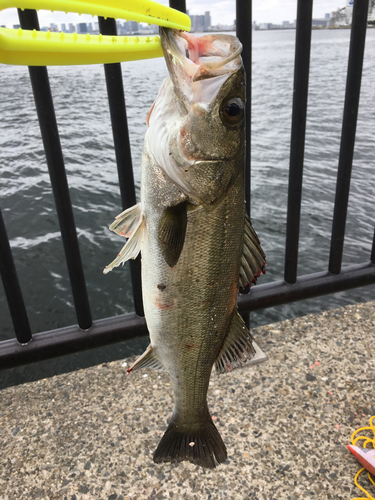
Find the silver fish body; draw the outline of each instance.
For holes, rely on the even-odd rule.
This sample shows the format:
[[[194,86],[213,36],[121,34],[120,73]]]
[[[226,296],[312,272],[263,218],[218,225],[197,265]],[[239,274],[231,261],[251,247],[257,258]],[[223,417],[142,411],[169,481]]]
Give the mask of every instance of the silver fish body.
[[[213,364],[221,374],[253,357],[254,351],[251,336],[238,313],[236,304],[239,286],[253,282],[265,268],[265,257],[255,233],[245,215],[244,202],[244,122],[245,76],[240,57],[241,46],[235,37],[223,36],[194,37],[169,30],[161,30],[162,44],[170,75],[164,83],[147,119],[149,127],[145,140],[142,165],[141,204],[122,213],[110,228],[129,239],[122,251],[106,271],[142,252],[142,285],[145,314],[150,336],[150,346],[130,370],[146,366],[161,366],[169,372],[174,393],[175,407],[169,426],[154,455],[155,462],[188,460],[209,468],[226,460],[226,448],[210,416],[207,404],[207,392]]]

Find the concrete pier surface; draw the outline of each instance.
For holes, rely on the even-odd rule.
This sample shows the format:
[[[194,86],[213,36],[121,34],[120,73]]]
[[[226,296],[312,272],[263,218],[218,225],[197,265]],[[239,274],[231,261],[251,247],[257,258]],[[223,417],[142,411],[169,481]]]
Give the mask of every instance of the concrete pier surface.
[[[128,374],[122,360],[2,390],[0,394],[0,500],[44,499],[75,500],[98,499],[109,500],[142,499],[256,499],[260,500],[333,499],[349,499],[365,496],[353,485],[353,479],[360,466],[346,448],[353,431],[368,424],[369,417],[375,414],[374,384],[375,378],[375,301],[265,326],[253,331],[256,340],[269,358],[259,366],[246,366],[226,375],[212,376],[208,397],[210,411],[228,449],[228,461],[214,469],[207,469],[184,462],[177,464],[153,464],[152,455],[166,427],[174,407],[168,373],[147,369]],[[375,489],[365,477],[361,482],[375,495]]]

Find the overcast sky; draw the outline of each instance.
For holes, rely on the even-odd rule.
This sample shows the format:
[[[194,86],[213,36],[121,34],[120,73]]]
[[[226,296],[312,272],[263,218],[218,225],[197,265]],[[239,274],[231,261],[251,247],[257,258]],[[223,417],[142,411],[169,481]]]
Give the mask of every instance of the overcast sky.
[[[297,0],[253,0],[253,20],[258,23],[263,22],[270,22],[276,24],[280,24],[284,21],[293,21],[296,17]],[[214,25],[219,23],[228,25],[232,24],[235,17],[235,0],[186,0],[187,8],[191,15],[204,14],[205,11],[210,11],[212,24]],[[66,15],[58,12],[51,13],[46,11],[40,11],[39,16],[41,26],[48,26],[52,22],[59,25],[62,23],[92,22],[94,19],[90,16],[80,16],[73,14]],[[324,15],[346,5],[346,0],[314,0],[313,18],[319,18],[324,17]],[[15,9],[8,9],[0,12],[0,25],[5,25],[10,28],[19,21]],[[159,0],[159,3],[168,5],[168,0]]]

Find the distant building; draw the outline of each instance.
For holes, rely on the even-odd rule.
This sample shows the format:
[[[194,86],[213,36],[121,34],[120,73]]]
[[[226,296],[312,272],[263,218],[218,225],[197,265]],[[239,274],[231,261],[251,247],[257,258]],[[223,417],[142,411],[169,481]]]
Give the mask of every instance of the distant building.
[[[332,12],[332,13],[329,24],[330,26],[335,27],[343,26],[347,25],[346,14],[346,8],[344,7],[336,11]]]
[[[19,24],[15,24],[14,26],[13,24],[13,29],[17,30],[18,28],[19,30],[20,26]]]
[[[83,34],[88,33],[87,23],[78,23],[76,27],[77,29],[77,33],[79,34]]]
[[[370,0],[369,4],[368,17],[368,21],[373,22],[375,21],[375,0]]]
[[[75,30],[75,26],[71,23],[69,23],[69,33],[73,33],[77,30]]]
[[[345,9],[346,23],[347,25],[351,25],[352,21],[353,4],[353,0],[347,0]]]
[[[93,28],[92,23],[88,23],[87,26],[87,32],[89,33],[93,33]]]
[[[204,31],[204,27],[205,17],[204,15],[192,15],[191,17],[190,15],[191,23],[191,31],[193,32],[200,31],[198,32]]]
[[[65,33],[66,31],[67,33],[66,24],[64,23],[62,24],[61,25],[61,31]]]
[[[208,11],[205,12],[204,28],[205,32],[211,25],[211,21],[210,12]]]
[[[121,35],[125,34],[125,28],[124,23],[123,25],[120,21],[116,21],[116,25],[117,35]]]
[[[296,22],[283,21],[282,28],[285,29],[295,29],[296,27]]]
[[[315,27],[324,27],[322,28],[328,27],[330,23],[330,19],[328,19],[325,17],[326,18],[316,19],[312,19],[312,26]]]
[[[139,32],[138,23],[135,21],[128,21],[124,24],[125,28],[125,34],[135,34]]]
[[[139,23],[138,27],[139,29],[139,34],[145,35],[149,35],[158,34],[159,32],[159,26],[157,25],[148,24],[144,23]]]
[[[50,26],[49,31],[54,32],[58,32],[58,25],[54,23],[50,23]]]
[[[282,25],[270,23],[261,23],[258,25],[254,20],[253,25],[253,29],[256,30],[270,30],[291,29],[295,29],[296,27],[296,21],[291,22],[289,21],[283,21]]]
[[[210,11],[206,11],[204,15],[195,15],[189,16],[191,20],[191,31],[195,32],[199,32],[208,31],[211,25],[211,22]]]

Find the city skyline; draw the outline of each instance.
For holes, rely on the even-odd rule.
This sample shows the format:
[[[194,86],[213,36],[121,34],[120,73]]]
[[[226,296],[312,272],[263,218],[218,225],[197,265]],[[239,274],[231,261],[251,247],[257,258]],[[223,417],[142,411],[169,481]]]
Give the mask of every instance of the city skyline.
[[[296,18],[297,0],[259,0],[253,2],[253,20],[258,23],[268,23],[281,24],[285,21],[293,22]],[[209,10],[211,14],[211,25],[232,25],[236,16],[234,0],[204,0],[203,2],[196,0],[186,0],[186,6],[191,16],[200,16]],[[67,14],[60,12],[39,11],[40,26],[49,26],[51,23],[59,25],[64,24],[92,23],[97,20],[91,16],[87,15],[78,16],[80,15],[72,13]],[[346,0],[315,0],[313,14],[313,18],[323,18],[326,14],[346,5]],[[19,24],[16,9],[8,9],[1,12],[0,17],[0,25],[5,25],[10,28],[15,24]],[[159,0],[160,4],[169,5],[168,0]]]

